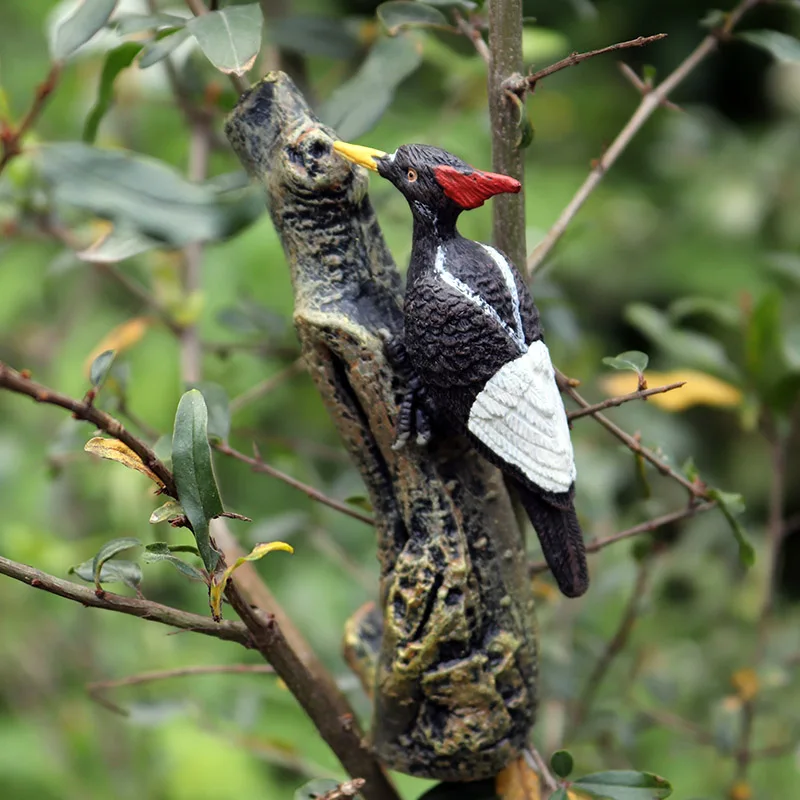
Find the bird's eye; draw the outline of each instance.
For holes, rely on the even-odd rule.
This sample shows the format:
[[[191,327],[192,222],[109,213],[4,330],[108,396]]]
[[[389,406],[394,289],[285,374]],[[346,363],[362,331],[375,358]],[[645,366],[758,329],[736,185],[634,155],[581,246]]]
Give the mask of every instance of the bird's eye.
[[[412,168],[409,168],[407,174],[407,178],[408,182],[414,182],[417,180],[418,176],[416,171]]]

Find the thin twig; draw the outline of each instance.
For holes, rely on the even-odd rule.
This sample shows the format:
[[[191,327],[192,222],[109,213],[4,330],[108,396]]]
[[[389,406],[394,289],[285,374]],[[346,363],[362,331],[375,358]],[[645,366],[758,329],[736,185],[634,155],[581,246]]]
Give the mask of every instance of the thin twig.
[[[202,616],[143,599],[124,596],[105,591],[99,596],[93,587],[87,587],[55,577],[32,567],[12,561],[0,556],[0,573],[14,579],[52,594],[92,607],[121,613],[160,623],[184,630],[197,632],[210,637],[235,642],[247,648],[253,648],[254,644],[245,626],[239,621],[224,621],[217,623],[207,616]]]
[[[555,245],[565,232],[571,221],[599,183],[607,171],[612,166],[644,124],[675,88],[709,55],[717,48],[719,40],[729,35],[747,11],[759,4],[760,0],[743,0],[728,15],[721,30],[709,33],[692,53],[664,80],[644,96],[631,118],[597,162],[581,186],[542,241],[535,248],[527,260],[528,275],[532,276],[541,266]]]
[[[666,33],[648,36],[641,36],[635,39],[611,45],[597,50],[579,53],[575,52],[561,60],[549,66],[528,75],[520,79],[514,79],[506,86],[512,91],[518,91],[522,89],[533,91],[538,81],[566,68],[576,65],[588,59],[610,52],[628,48],[644,46],[667,37]]]
[[[661,474],[674,480],[690,492],[693,497],[705,500],[709,500],[707,488],[701,482],[693,482],[669,466],[651,450],[641,445],[637,439],[622,429],[601,413],[597,411],[593,411],[589,414],[613,435],[621,441],[633,452],[651,463]],[[557,371],[557,378],[565,393],[583,409],[588,409],[592,406],[577,391],[566,376]]]
[[[127,710],[111,701],[106,697],[106,693],[117,688],[132,686],[163,680],[200,675],[223,674],[274,674],[274,670],[269,664],[226,664],[224,665],[200,665],[145,672],[123,678],[93,682],[86,685],[87,692],[91,698],[108,709],[124,716],[130,715]]]
[[[641,390],[624,395],[610,398],[594,405],[587,406],[576,411],[569,412],[567,416],[570,421],[589,415],[593,415],[600,411],[613,407],[619,406],[627,402],[639,399],[643,399],[650,396],[663,393],[677,389],[685,385],[686,381],[681,381],[659,387]]]
[[[473,43],[476,51],[487,65],[491,62],[491,54],[489,48],[484,39],[482,33],[472,22],[467,20],[457,11],[453,11],[453,18],[456,24],[457,29]]]
[[[548,789],[552,792],[556,791],[558,787],[558,783],[555,777],[550,770],[546,762],[537,749],[533,744],[529,742],[527,747],[523,751],[523,757],[528,766],[538,774]]]
[[[304,371],[304,360],[300,357],[282,370],[266,378],[231,400],[229,406],[231,415],[233,415],[252,402],[265,396],[287,380]]]
[[[55,391],[33,380],[0,361],[0,386],[16,393],[26,395],[38,402],[58,406],[72,412],[74,418],[91,423],[111,436],[120,440],[136,453],[145,465],[157,476],[164,486],[164,493],[177,499],[177,494],[172,474],[146,443],[132,434],[115,418],[86,401],[80,401]]]
[[[213,446],[219,452],[232,457],[249,465],[254,471],[264,473],[276,478],[306,494],[311,499],[369,525],[374,525],[374,519],[355,510],[347,505],[328,496],[316,489],[288,475],[264,462],[260,457],[251,457],[244,454],[225,443],[218,443]]]
[[[598,690],[615,658],[622,652],[629,639],[640,612],[649,576],[650,558],[645,558],[640,562],[635,583],[616,630],[591,672],[582,692],[574,708],[571,723],[571,728],[573,733],[580,728],[588,713]]]
[[[36,122],[44,109],[49,98],[57,86],[61,71],[61,64],[57,63],[52,65],[45,80],[36,88],[31,105],[20,123],[15,127],[10,125],[4,120],[0,120],[0,144],[2,144],[2,154],[0,158],[0,174],[8,163],[22,152],[21,145],[22,140]]]
[[[623,62],[619,62],[618,66],[623,76],[628,79],[637,91],[643,96],[651,91],[653,87],[652,80],[645,81],[641,79],[631,67]],[[664,108],[674,111],[683,111],[678,105],[666,99],[661,103]]]
[[[692,504],[681,510],[669,513],[649,520],[610,536],[594,540],[586,545],[586,553],[595,553],[613,544],[640,534],[654,531],[663,526],[692,517],[697,514],[716,508],[716,502],[707,502]],[[545,561],[530,563],[528,572],[531,576],[549,571],[549,568]]]

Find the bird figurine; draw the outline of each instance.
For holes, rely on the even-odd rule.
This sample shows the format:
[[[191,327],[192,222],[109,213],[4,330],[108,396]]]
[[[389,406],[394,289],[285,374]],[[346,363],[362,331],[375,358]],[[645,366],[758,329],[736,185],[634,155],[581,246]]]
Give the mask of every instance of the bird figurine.
[[[404,306],[404,336],[387,344],[389,356],[407,368],[410,389],[401,405],[397,425],[397,444],[402,446],[413,432],[420,444],[430,439],[430,419],[441,418],[469,437],[475,448],[502,471],[516,492],[538,536],[546,560],[563,594],[573,598],[585,593],[589,582],[584,543],[574,506],[576,470],[568,422],[536,306],[526,284],[515,265],[499,249],[462,237],[455,226],[461,212],[479,207],[492,195],[520,192],[520,182],[508,176],[478,170],[443,149],[417,144],[402,145],[393,154],[336,140],[333,148],[348,160],[381,174],[405,196],[413,215],[413,239]]]

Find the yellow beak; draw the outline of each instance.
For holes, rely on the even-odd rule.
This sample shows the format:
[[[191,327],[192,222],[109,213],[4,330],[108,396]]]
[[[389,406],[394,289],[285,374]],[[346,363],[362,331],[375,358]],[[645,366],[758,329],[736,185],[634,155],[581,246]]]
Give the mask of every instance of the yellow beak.
[[[387,154],[383,151],[363,146],[347,143],[340,141],[334,141],[333,146],[337,152],[350,161],[377,172],[377,167],[376,160],[385,157]]]

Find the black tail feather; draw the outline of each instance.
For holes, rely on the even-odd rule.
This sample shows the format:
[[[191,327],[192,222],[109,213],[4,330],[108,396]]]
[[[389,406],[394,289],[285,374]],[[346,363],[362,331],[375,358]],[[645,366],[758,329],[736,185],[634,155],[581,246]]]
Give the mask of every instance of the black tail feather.
[[[559,503],[550,503],[543,497],[515,481],[515,488],[536,532],[542,548],[545,559],[563,594],[569,597],[577,597],[585,593],[589,584],[589,579],[585,548],[581,531],[571,498],[562,503],[561,499],[569,495],[557,496]]]

